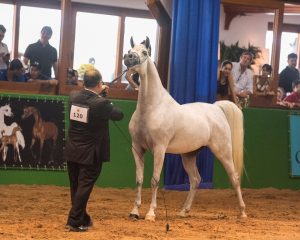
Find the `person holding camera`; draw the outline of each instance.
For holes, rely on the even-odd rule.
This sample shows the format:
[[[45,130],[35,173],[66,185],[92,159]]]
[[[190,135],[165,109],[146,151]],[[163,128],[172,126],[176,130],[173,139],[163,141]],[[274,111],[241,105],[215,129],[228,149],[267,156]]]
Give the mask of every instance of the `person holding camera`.
[[[101,73],[95,69],[85,71],[84,78],[84,89],[70,94],[70,124],[68,137],[65,149],[65,156],[67,163],[69,179],[70,183],[71,199],[72,206],[69,213],[66,227],[71,231],[75,231],[79,232],[86,231],[92,226],[92,220],[86,210],[87,204],[90,194],[97,179],[100,174],[102,167],[102,163],[110,160],[109,120],[118,121],[123,119],[123,112],[109,101],[100,95],[108,90],[108,86],[103,85]]]

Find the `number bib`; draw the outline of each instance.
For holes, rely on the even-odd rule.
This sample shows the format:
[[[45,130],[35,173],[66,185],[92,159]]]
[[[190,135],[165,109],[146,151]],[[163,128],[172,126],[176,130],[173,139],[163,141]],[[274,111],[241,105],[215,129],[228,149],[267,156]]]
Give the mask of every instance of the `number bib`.
[[[79,106],[73,105],[71,106],[70,115],[70,120],[79,121],[79,122],[88,123],[88,119],[89,107]]]

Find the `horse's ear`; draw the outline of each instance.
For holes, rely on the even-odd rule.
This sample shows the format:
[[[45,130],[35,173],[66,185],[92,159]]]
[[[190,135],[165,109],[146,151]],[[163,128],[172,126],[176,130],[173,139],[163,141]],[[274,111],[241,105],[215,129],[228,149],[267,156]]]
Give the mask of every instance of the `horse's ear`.
[[[150,40],[146,35],[146,38],[145,45],[148,50],[150,45]]]
[[[133,37],[131,35],[130,42],[132,49],[135,45],[134,40],[133,42]]]

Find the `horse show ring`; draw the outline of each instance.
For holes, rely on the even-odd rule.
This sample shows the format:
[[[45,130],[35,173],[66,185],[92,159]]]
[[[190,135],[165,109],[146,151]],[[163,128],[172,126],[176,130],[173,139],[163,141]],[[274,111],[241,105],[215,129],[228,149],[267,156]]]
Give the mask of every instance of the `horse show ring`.
[[[238,219],[237,200],[233,189],[220,190],[216,189],[204,190],[198,189],[190,216],[184,219],[177,215],[188,193],[158,189],[158,200],[157,217],[155,222],[150,222],[143,219],[134,221],[128,217],[135,194],[134,189],[120,189],[95,187],[88,204],[88,210],[93,220],[94,226],[88,232],[82,233],[69,232],[64,227],[70,206],[69,191],[68,187],[36,185],[0,185],[0,191],[1,198],[0,205],[0,235],[2,240],[15,239],[81,239],[91,240],[106,239],[231,239],[300,239],[300,207],[299,203],[300,191],[288,190],[280,190],[271,188],[261,189],[243,189],[244,200],[247,206],[248,219]],[[145,217],[151,198],[151,189],[143,189],[143,204],[140,210],[141,218]],[[166,216],[162,191],[164,191],[170,231],[166,233]]]

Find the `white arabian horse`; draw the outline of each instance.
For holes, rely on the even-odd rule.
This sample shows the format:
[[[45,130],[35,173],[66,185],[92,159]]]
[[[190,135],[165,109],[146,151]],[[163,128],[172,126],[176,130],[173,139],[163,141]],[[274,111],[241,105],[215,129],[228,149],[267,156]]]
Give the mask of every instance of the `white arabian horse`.
[[[2,157],[3,161],[5,161],[7,156],[8,147],[7,145],[11,144],[10,141],[7,141],[7,137],[14,136],[16,137],[17,142],[13,145],[15,153],[14,155],[18,157],[19,162],[22,162],[19,150],[19,145],[23,150],[25,146],[25,140],[23,134],[21,133],[21,129],[18,124],[14,122],[10,125],[6,125],[4,121],[5,116],[9,117],[13,117],[14,115],[9,104],[0,107],[0,137],[2,146],[1,147],[2,153]]]
[[[144,154],[146,150],[151,151],[154,157],[154,166],[153,175],[151,180],[152,192],[152,199],[149,210],[145,217],[146,220],[155,221],[155,210],[157,206],[157,191],[164,160],[165,153],[181,154],[183,165],[189,177],[190,187],[189,193],[181,211],[180,216],[184,217],[188,215],[195,195],[196,190],[200,182],[201,178],[196,165],[196,157],[197,153],[202,146],[208,146],[223,165],[237,194],[240,209],[241,217],[246,217],[245,210],[245,205],[242,196],[240,184],[240,180],[243,170],[243,139],[244,135],[243,120],[243,115],[240,109],[234,103],[227,101],[219,101],[214,104],[202,103],[178,104],[163,87],[155,65],[149,56],[147,50],[150,45],[148,37],[144,44],[135,45],[131,37],[131,44],[132,48],[128,53],[124,55],[124,62],[127,67],[132,70],[139,73],[141,82],[139,88],[137,105],[129,124],[129,129],[132,139],[132,151],[134,156],[136,167],[136,172],[137,194],[135,199],[134,206],[130,214],[131,218],[139,218],[139,208],[141,205],[141,194],[143,181],[144,167]]]

